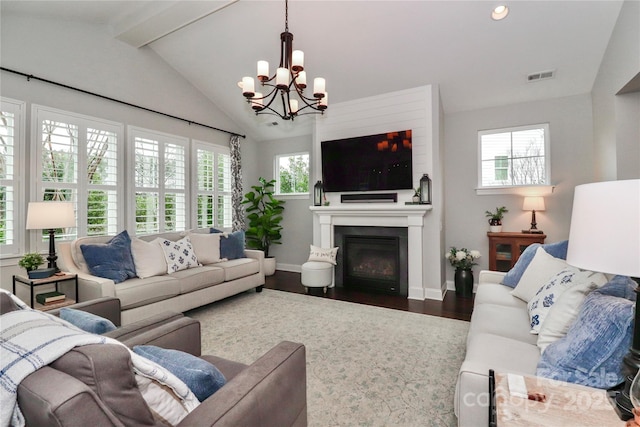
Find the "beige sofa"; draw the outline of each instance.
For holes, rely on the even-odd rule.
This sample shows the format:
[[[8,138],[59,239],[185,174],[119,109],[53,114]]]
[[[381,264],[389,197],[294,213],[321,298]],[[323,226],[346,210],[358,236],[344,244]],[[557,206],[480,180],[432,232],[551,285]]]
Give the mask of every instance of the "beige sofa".
[[[64,271],[78,274],[79,288],[79,298],[81,302],[105,296],[120,298],[122,313],[122,324],[128,324],[167,311],[177,311],[182,312],[205,305],[254,288],[259,292],[265,282],[264,267],[264,252],[255,250],[245,250],[246,258],[224,261],[179,271],[174,273],[144,278],[133,278],[117,284],[112,280],[91,275],[84,261],[80,245],[106,243],[114,236],[81,237],[71,242],[62,242],[58,244],[58,265]],[[174,241],[180,240],[186,234],[177,232],[140,236],[140,239],[150,242],[159,237]],[[191,230],[192,233],[208,233],[210,229]],[[67,292],[74,293],[70,287]]]

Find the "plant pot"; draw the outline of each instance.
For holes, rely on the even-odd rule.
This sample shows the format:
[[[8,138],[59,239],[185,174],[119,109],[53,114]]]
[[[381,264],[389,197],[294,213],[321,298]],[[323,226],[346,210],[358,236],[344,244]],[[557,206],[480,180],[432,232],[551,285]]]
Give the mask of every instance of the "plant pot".
[[[502,230],[502,224],[500,219],[496,219],[492,218],[493,219],[489,219],[490,231],[493,232],[501,232]]]
[[[454,280],[456,292],[456,295],[464,297],[472,297],[473,293],[473,285],[474,281],[472,269],[465,269],[459,268],[455,270]]]
[[[276,270],[276,261],[275,257],[265,257],[264,260],[264,272],[265,276],[270,276],[274,274]]]
[[[41,279],[50,277],[54,275],[56,271],[55,268],[46,268],[44,269],[36,269],[28,270],[27,273],[29,278],[32,279]]]
[[[419,203],[420,201],[420,197],[416,195],[417,196],[413,196],[412,198],[412,202],[415,203]]]

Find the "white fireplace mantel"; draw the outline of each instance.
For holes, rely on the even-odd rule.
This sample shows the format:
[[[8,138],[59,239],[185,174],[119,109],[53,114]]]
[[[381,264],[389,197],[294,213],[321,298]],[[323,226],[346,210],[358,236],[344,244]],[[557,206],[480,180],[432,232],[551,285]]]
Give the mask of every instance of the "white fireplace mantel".
[[[423,264],[425,243],[424,238],[425,215],[432,209],[432,205],[395,205],[391,206],[383,204],[361,204],[343,204],[339,206],[311,206],[310,210],[314,213],[314,245],[326,248],[334,247],[334,226],[368,226],[391,227],[408,227],[408,298],[422,300],[426,297],[423,287],[424,277]]]

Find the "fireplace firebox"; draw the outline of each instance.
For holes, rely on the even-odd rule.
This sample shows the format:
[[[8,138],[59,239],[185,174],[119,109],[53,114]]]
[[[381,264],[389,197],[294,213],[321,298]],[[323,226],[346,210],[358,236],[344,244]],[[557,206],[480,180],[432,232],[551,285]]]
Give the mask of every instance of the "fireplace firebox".
[[[336,286],[367,292],[406,296],[408,291],[408,231],[406,227],[347,226],[335,226],[334,231],[334,239],[335,245],[340,247],[338,254],[338,264],[335,271]]]
[[[344,239],[345,256],[344,275],[344,282],[347,287],[391,294],[399,294],[400,261],[399,256],[399,237],[373,236],[356,236],[346,235]]]

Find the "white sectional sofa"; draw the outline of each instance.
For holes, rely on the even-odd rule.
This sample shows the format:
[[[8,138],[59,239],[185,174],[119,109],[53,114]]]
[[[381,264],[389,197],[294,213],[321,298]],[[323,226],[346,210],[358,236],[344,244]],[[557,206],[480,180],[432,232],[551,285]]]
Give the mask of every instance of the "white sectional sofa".
[[[454,409],[460,427],[488,426],[489,387],[488,382],[489,369],[501,373],[512,373],[550,378],[605,389],[615,387],[624,381],[623,360],[631,344],[637,284],[629,277],[607,275],[575,268],[545,251],[561,252],[563,243],[528,248],[520,257],[530,259],[508,273],[481,270],[467,340],[466,355],[460,369],[456,386]]]
[[[63,242],[58,245],[59,267],[64,271],[78,274],[79,288],[79,301],[85,301],[106,296],[119,298],[121,302],[121,316],[122,324],[128,324],[168,310],[182,312],[205,305],[254,288],[260,292],[265,282],[264,265],[264,252],[256,250],[245,250],[246,257],[204,265],[167,274],[143,278],[132,278],[116,284],[113,280],[91,275],[83,257],[80,245],[107,243],[113,236],[80,237],[72,242]],[[162,233],[139,237],[149,243],[159,237],[176,242],[184,237],[186,233]],[[198,229],[190,232],[208,234],[209,229]]]
[[[500,372],[518,373],[530,375],[535,375],[538,362],[540,358],[540,351],[537,345],[537,335],[530,334],[530,324],[527,303],[511,295],[513,288],[500,284],[505,273],[490,271],[481,271],[467,340],[467,352],[459,373],[456,389],[454,408],[460,427],[484,426],[488,425],[488,374],[490,369]]]

